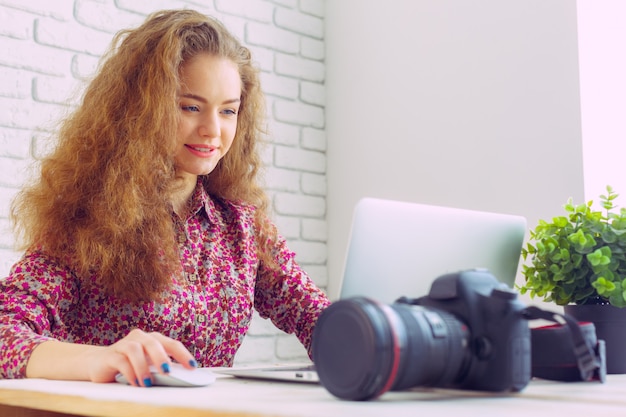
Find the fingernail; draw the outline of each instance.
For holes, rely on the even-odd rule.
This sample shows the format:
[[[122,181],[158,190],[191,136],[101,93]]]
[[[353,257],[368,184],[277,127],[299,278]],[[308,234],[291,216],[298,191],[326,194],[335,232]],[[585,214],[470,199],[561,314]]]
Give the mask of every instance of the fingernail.
[[[195,368],[199,365],[198,364],[196,360],[192,359],[190,360],[189,361],[189,365]]]
[[[144,382],[145,387],[150,387],[152,386],[152,382],[151,378],[145,378],[143,382]]]
[[[137,386],[141,385],[140,384],[138,379],[135,379],[135,385]]]
[[[164,373],[169,373],[170,371],[170,367],[169,363],[166,362],[162,364],[161,367]]]

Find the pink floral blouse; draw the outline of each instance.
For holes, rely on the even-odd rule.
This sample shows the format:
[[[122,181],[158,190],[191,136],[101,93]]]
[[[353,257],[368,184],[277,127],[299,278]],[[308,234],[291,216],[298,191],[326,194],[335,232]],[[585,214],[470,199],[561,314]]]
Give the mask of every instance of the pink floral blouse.
[[[0,369],[2,378],[23,378],[31,352],[39,343],[52,339],[90,345],[109,345],[122,338],[133,328],[160,332],[183,343],[195,357],[201,366],[230,366],[250,324],[254,307],[263,318],[270,318],[278,328],[288,333],[294,333],[310,353],[312,331],[319,315],[330,302],[294,260],[295,254],[288,249],[282,237],[274,250],[283,272],[276,273],[263,268],[256,257],[252,207],[209,198],[200,186],[193,197],[194,208],[187,219],[177,221],[177,236],[180,246],[184,276],[176,278],[165,301],[131,304],[104,295],[103,290],[91,281],[79,280],[72,271],[40,252],[28,252],[13,267],[8,277],[0,281]]]

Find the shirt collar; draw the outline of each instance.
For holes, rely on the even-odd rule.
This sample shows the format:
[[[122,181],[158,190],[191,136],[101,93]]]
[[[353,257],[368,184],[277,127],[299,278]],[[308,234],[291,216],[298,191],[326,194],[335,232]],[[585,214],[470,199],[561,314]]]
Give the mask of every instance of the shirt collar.
[[[215,203],[211,197],[208,194],[202,184],[202,178],[198,176],[196,187],[192,195],[191,202],[191,207],[190,216],[194,216],[203,213],[210,222],[210,223],[216,224],[215,212],[216,210]]]

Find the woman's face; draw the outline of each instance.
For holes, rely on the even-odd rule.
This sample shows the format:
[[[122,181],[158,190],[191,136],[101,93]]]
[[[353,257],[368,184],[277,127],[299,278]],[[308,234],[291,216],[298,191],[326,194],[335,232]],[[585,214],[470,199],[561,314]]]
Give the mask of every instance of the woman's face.
[[[177,174],[195,182],[198,175],[206,175],[213,171],[221,158],[227,153],[231,146],[236,132],[241,93],[241,80],[237,66],[231,60],[207,54],[200,54],[183,64],[181,71],[181,84],[178,98],[180,114],[175,155],[175,162]]]

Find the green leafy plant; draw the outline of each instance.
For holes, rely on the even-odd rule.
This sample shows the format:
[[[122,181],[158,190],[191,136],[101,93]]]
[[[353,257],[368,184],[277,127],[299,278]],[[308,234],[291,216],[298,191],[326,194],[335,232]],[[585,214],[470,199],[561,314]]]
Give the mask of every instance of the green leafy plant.
[[[610,304],[617,307],[626,307],[626,208],[621,208],[617,214],[614,201],[618,196],[611,187],[606,186],[607,194],[599,196],[603,211],[592,210],[593,200],[581,205],[574,205],[571,198],[564,206],[565,215],[552,218],[552,222],[540,220],[535,229],[530,231],[530,239],[522,250],[522,256],[525,262],[521,267],[526,282],[518,288],[522,294],[529,293],[532,298],[541,297],[544,301],[553,302],[559,305],[576,304]]]

